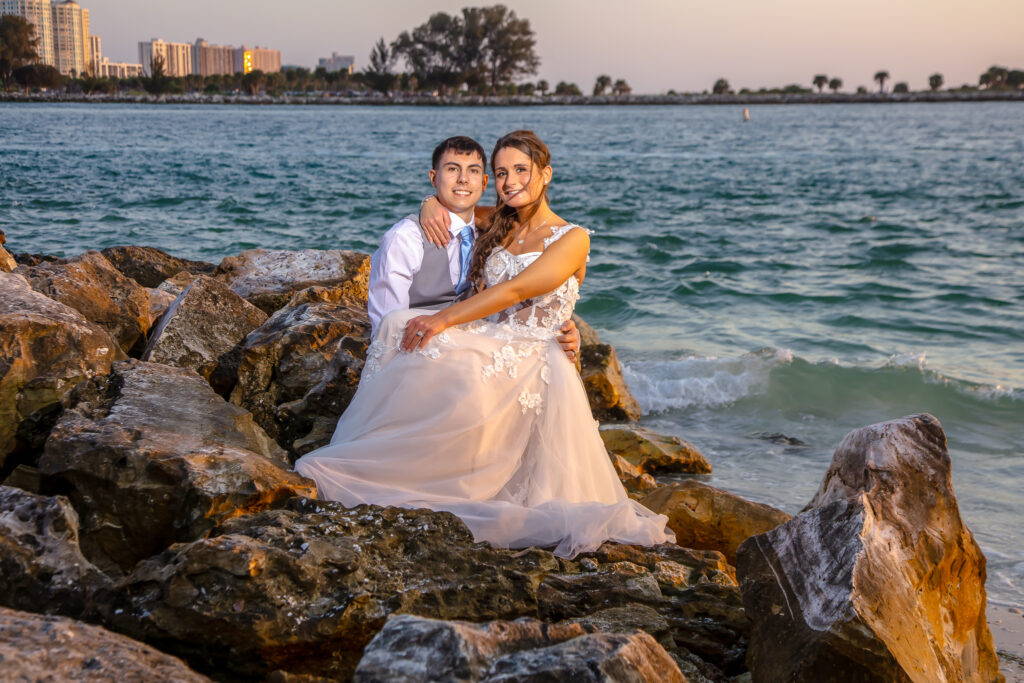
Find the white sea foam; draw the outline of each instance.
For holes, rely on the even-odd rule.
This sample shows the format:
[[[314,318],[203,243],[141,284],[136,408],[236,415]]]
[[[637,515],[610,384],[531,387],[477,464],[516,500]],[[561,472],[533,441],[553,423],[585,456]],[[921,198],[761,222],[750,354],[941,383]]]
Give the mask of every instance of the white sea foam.
[[[761,351],[736,357],[701,357],[693,356],[671,360],[634,361],[624,364],[623,371],[628,384],[645,412],[653,413],[697,407],[713,407],[727,405],[745,397],[762,393],[766,390],[769,374],[773,368],[791,363],[794,355],[789,349],[766,349]]]

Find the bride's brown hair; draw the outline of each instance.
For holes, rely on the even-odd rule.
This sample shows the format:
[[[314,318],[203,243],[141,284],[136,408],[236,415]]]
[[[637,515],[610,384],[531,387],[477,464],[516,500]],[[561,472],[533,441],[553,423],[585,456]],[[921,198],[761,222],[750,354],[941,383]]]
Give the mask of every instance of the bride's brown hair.
[[[481,233],[475,242],[469,277],[476,292],[484,287],[483,269],[486,259],[496,247],[504,245],[512,231],[533,217],[547,198],[547,185],[542,185],[540,193],[537,198],[525,207],[523,222],[519,221],[519,211],[503,203],[499,195],[495,209],[491,215],[481,226]],[[551,155],[549,149],[531,130],[518,130],[507,134],[497,141],[491,155],[492,172],[495,172],[495,157],[500,150],[511,147],[520,151],[530,157],[532,164],[530,183],[533,179],[533,173],[538,173],[550,164]]]

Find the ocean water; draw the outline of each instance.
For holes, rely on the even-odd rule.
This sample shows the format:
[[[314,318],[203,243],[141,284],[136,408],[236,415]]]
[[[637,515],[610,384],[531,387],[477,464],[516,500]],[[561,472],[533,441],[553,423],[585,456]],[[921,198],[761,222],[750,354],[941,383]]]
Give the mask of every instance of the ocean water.
[[[533,128],[552,146],[552,205],[561,215],[593,229],[592,256],[578,311],[617,349],[650,427],[694,441],[715,466],[707,482],[795,513],[812,497],[842,436],[860,426],[925,410],[939,417],[947,431],[960,510],[988,557],[990,600],[1024,607],[1024,107],[1018,103],[754,107],[746,124],[738,107],[538,107],[532,108],[254,107],[0,104],[0,223],[11,250],[68,254],[120,244],[153,245],[185,257],[214,261],[250,247],[374,249],[382,232],[428,193],[429,154],[438,140],[453,134],[474,135],[488,150],[498,136],[517,127]]]

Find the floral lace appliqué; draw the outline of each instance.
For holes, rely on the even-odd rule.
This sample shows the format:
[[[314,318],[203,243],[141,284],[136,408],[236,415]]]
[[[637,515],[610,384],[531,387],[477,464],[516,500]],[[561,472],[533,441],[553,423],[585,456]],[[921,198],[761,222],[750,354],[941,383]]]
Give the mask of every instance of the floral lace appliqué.
[[[542,413],[542,407],[543,399],[541,395],[528,392],[525,390],[519,395],[518,400],[524,414],[529,410],[535,410],[538,415]]]

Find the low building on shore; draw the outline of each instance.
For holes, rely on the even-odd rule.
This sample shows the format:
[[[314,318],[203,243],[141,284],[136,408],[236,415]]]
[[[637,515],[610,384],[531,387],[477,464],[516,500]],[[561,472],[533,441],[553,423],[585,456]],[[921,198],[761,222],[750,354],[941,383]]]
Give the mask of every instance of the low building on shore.
[[[318,64],[318,68],[323,68],[328,72],[335,72],[344,71],[351,75],[354,70],[354,57],[349,55],[340,55],[336,52],[333,52],[331,57],[325,58],[320,58]]]

